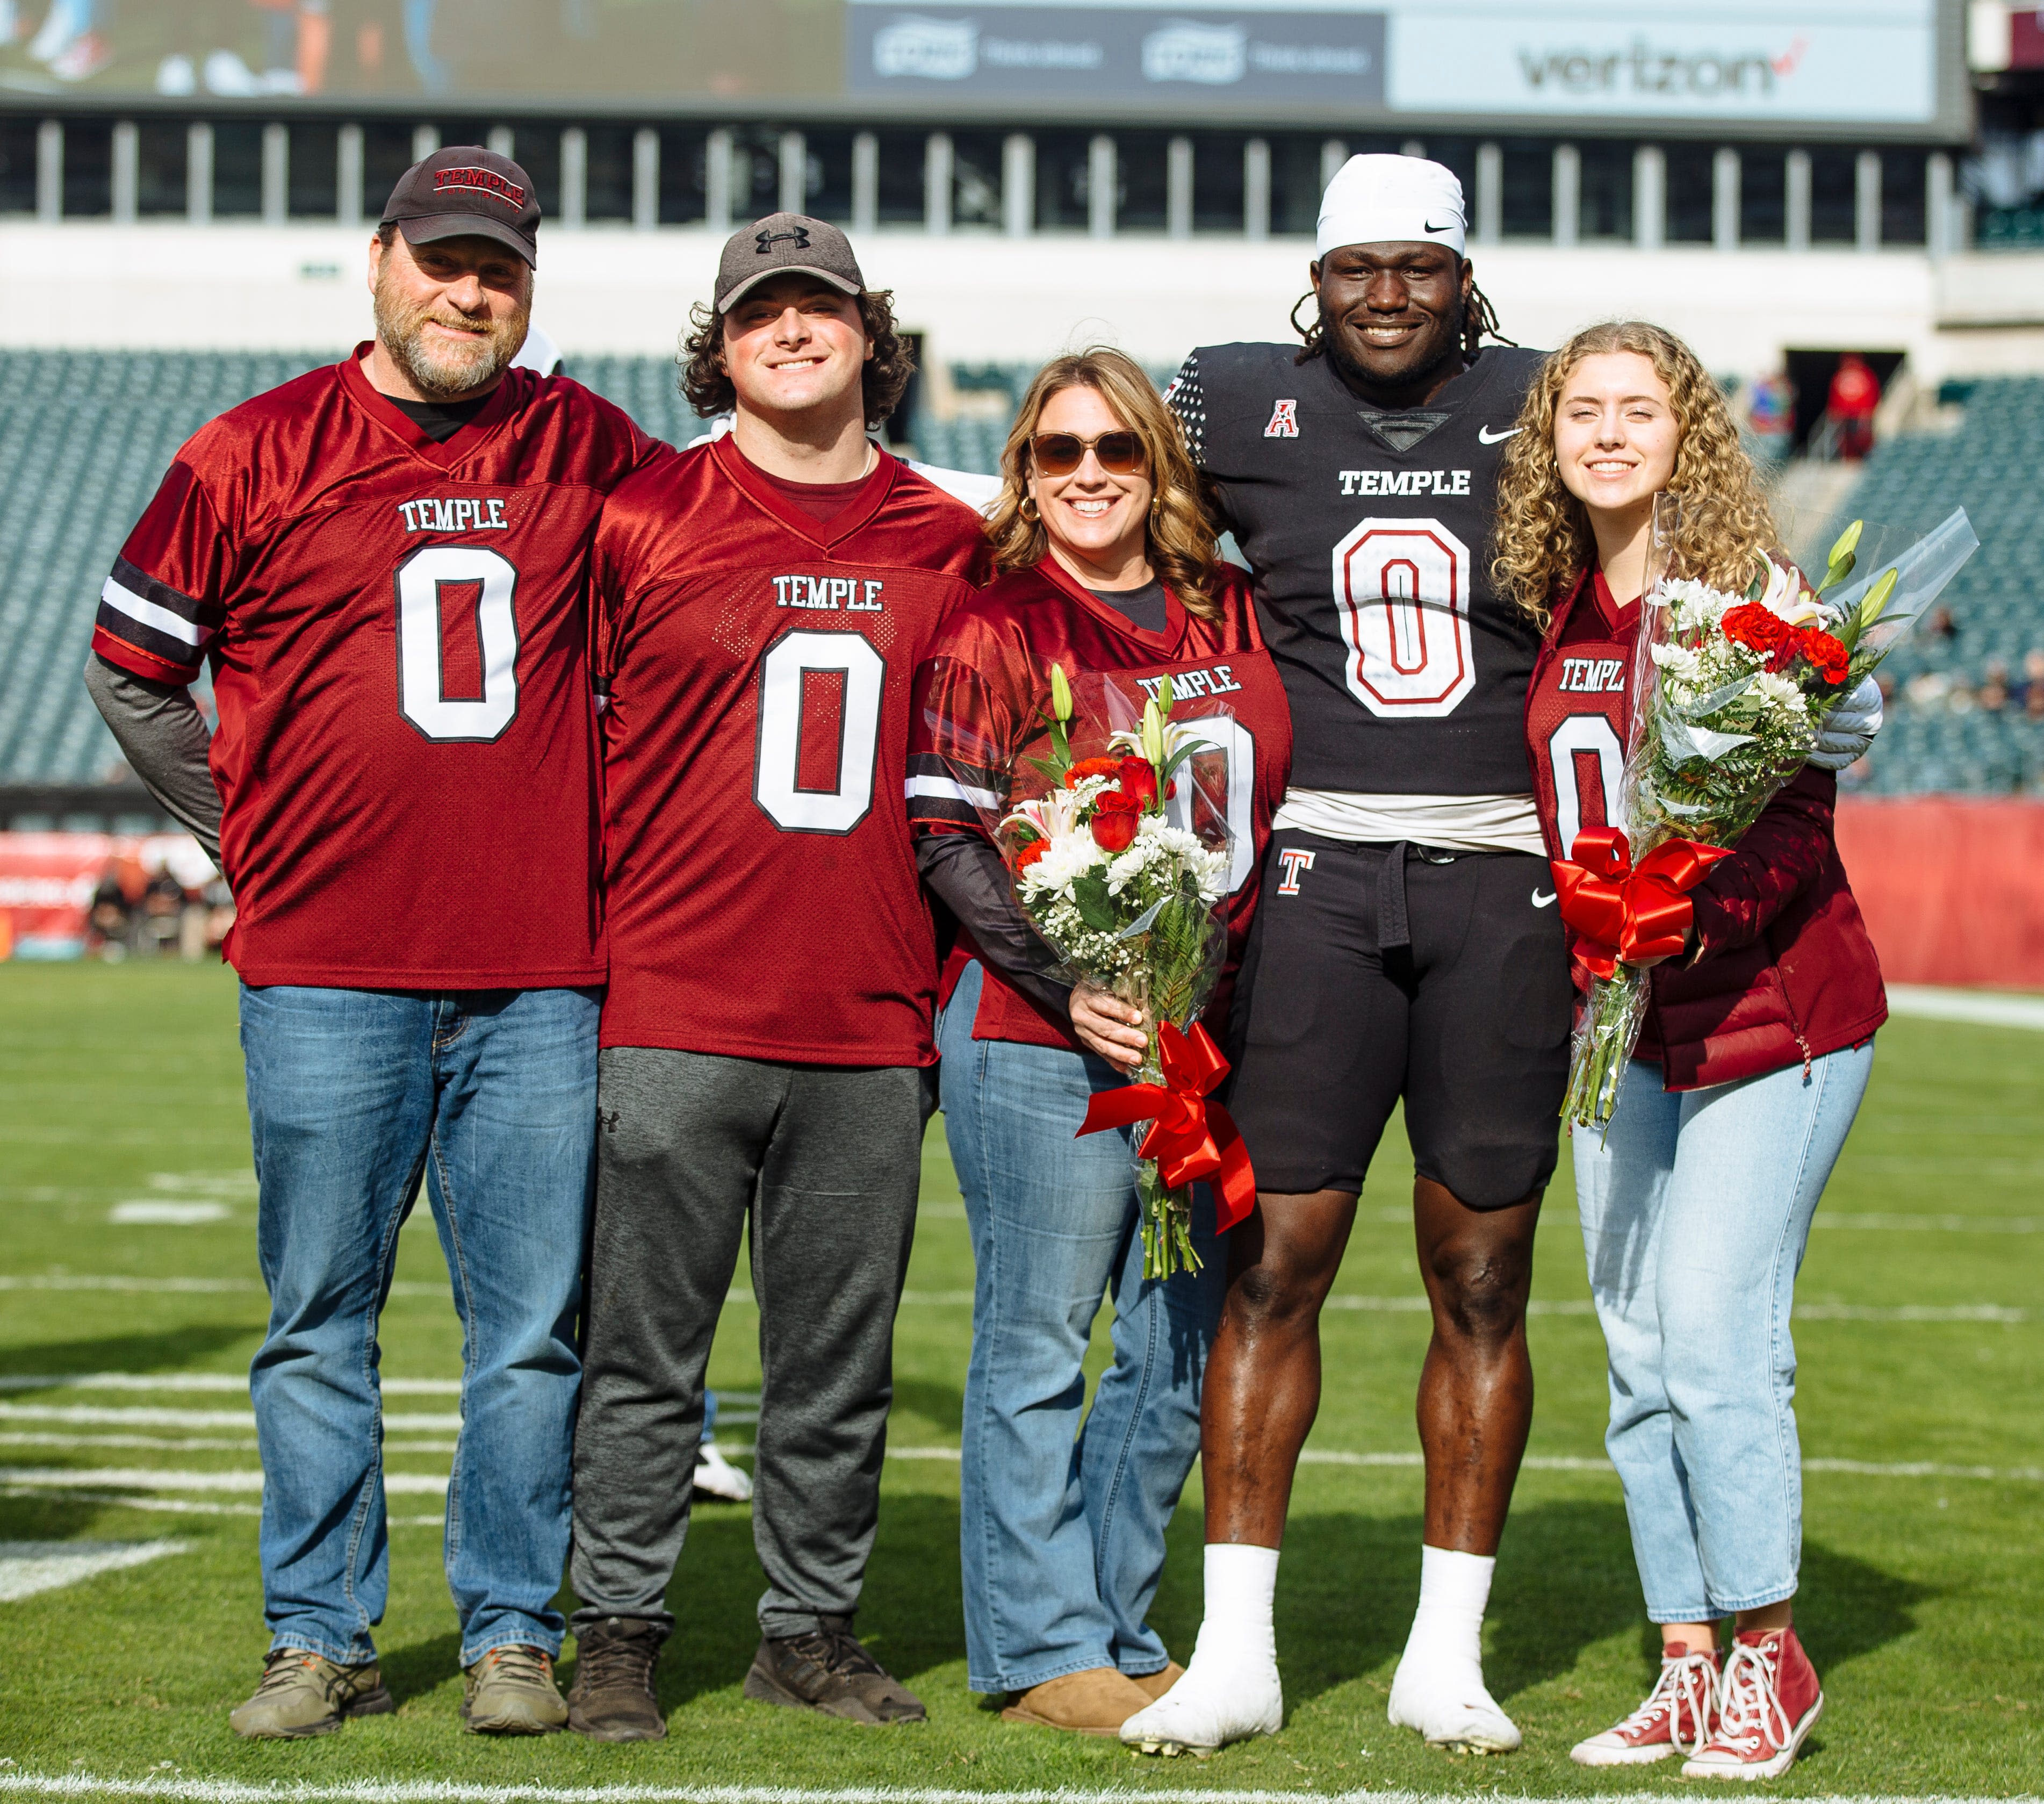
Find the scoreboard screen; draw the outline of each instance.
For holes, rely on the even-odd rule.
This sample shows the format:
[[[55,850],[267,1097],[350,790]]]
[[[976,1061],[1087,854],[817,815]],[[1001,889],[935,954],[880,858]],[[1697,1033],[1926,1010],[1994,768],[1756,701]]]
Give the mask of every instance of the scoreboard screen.
[[[750,116],[1062,118],[1186,124],[1397,122],[1419,119],[1545,127],[1573,121],[1681,133],[1735,122],[1763,129],[1950,135],[1965,128],[1961,0],[21,0],[13,41],[0,48],[0,104],[21,109],[71,96],[86,103],[474,110]]]

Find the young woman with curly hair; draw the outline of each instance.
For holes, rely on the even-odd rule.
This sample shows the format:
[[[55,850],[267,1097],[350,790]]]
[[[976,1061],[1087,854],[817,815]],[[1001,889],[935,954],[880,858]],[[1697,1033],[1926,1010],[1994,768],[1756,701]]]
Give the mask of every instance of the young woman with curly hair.
[[[1243,574],[1220,560],[1178,425],[1140,368],[1117,351],[1093,349],[1054,360],[1033,381],[1003,453],[1004,489],[986,525],[1000,576],[951,616],[916,679],[909,802],[926,883],[962,924],[940,989],[938,1038],[946,1130],[970,1223],[977,1267],[973,1346],[964,1398],[961,1521],[969,1683],[976,1691],[1010,1694],[1009,1720],[1109,1737],[1180,1674],[1146,1617],[1162,1571],[1165,1529],[1198,1448],[1200,1386],[1224,1274],[1208,1198],[1195,1209],[1200,1274],[1145,1279],[1131,1144],[1126,1133],[1074,1137],[1093,1092],[1120,1086],[1145,1046],[1138,1011],[1104,990],[1053,977],[1058,959],[1023,917],[985,824],[1032,758],[1047,755],[1052,665],[1078,683],[1082,717],[1096,679],[1119,690],[1133,710],[1168,675],[1177,698],[1226,704],[1231,715],[1204,721],[1208,774],[1224,786],[1235,839],[1229,963],[1239,955],[1270,824],[1289,769],[1290,721],[1281,680],[1262,644]],[[1112,1359],[1086,1412],[1083,1358],[1104,1292],[1113,1306]],[[1109,723],[1081,717],[1085,744]]]
[[[1593,1299],[1608,1344],[1611,1413],[1605,1444],[1621,1478],[1648,1614],[1662,1629],[1661,1672],[1640,1708],[1573,1750],[1585,1766],[1627,1765],[1682,1753],[1685,1776],[1766,1777],[1786,1770],[1823,1707],[1822,1688],[1792,1625],[1801,1535],[1792,1292],[1815,1210],[1864,1093],[1885,1006],[1881,974],[1832,837],[1835,776],[1872,734],[1838,727],[1830,745],[1796,777],[1696,890],[1687,948],[1654,971],[1652,1007],[1607,1134],[1573,1137],[1575,1181]],[[1589,329],[1550,357],[1529,390],[1500,480],[1493,575],[1545,629],[1525,717],[1538,802],[1551,856],[1566,858],[1580,829],[1611,820],[1633,696],[1627,694],[1655,494],[1667,490],[1682,502],[1676,570],[1737,593],[1781,552],[1773,521],[1718,386],[1681,340],[1653,325],[1628,322]],[[1719,1655],[1716,1619],[1736,1617],[1731,1644]]]

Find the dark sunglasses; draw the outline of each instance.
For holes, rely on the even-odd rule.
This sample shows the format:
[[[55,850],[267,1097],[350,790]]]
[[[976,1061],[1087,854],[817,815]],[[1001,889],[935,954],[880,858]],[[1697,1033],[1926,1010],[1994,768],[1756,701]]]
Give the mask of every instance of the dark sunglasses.
[[[1136,475],[1144,469],[1147,461],[1143,444],[1137,433],[1124,429],[1105,433],[1089,440],[1066,433],[1039,433],[1029,440],[1035,468],[1042,475],[1063,477],[1075,473],[1083,464],[1087,449],[1092,449],[1102,471],[1117,475]]]

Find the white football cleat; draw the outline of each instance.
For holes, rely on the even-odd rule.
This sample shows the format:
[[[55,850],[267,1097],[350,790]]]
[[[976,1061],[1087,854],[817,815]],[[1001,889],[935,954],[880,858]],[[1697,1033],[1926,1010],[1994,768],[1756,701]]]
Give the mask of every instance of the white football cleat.
[[[1281,1727],[1283,1714],[1281,1683],[1274,1661],[1258,1660],[1242,1663],[1206,1655],[1203,1639],[1182,1677],[1160,1698],[1126,1721],[1119,1732],[1123,1743],[1145,1754],[1175,1756],[1189,1752],[1201,1758],[1232,1742],[1275,1733]]]
[[[1417,1731],[1429,1744],[1452,1751],[1487,1754],[1511,1752],[1522,1746],[1522,1733],[1488,1693],[1479,1669],[1466,1661],[1426,1660],[1408,1649],[1394,1675],[1388,1709],[1389,1722]]]
[[[697,1465],[693,1475],[693,1489],[697,1494],[723,1501],[748,1502],[753,1495],[752,1479],[746,1472],[730,1464],[714,1443],[705,1442],[699,1446]]]

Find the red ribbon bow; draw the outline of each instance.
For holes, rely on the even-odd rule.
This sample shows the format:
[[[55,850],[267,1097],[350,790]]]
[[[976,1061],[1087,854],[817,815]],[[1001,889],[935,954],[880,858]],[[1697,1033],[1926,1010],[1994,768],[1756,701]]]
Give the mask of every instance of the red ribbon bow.
[[[1572,846],[1573,861],[1551,860],[1562,919],[1592,943],[1579,950],[1585,964],[1600,978],[1612,978],[1617,964],[1675,956],[1683,949],[1693,921],[1693,904],[1686,894],[1728,850],[1678,838],[1665,841],[1633,866],[1629,843],[1622,830],[1608,826],[1584,828]]]
[[[1216,1190],[1216,1229],[1224,1233],[1248,1216],[1254,1202],[1255,1183],[1252,1167],[1237,1129],[1224,1106],[1205,1098],[1231,1068],[1201,1023],[1195,1022],[1188,1033],[1166,1021],[1158,1029],[1159,1056],[1165,1084],[1135,1083],[1093,1094],[1077,1137],[1150,1119],[1152,1124],[1137,1148],[1140,1156],[1156,1159],[1163,1183],[1174,1189],[1201,1179],[1212,1179]]]

